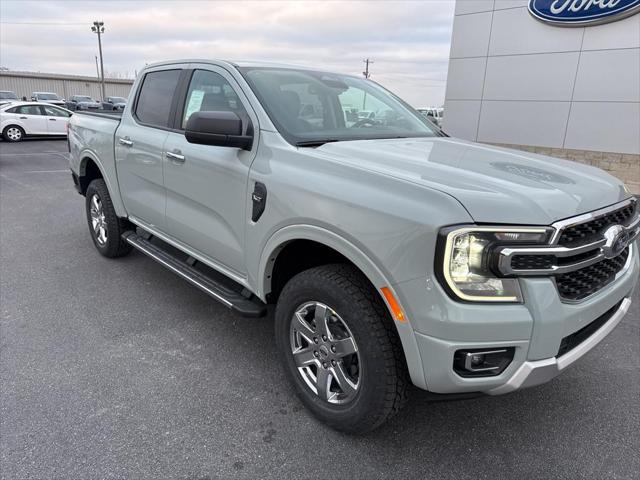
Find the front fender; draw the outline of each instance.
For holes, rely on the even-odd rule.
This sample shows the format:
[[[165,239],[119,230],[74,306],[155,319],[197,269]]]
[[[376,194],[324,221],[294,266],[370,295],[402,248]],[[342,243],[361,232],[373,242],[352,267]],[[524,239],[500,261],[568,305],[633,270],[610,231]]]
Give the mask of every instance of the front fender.
[[[311,225],[291,225],[282,228],[274,233],[267,241],[261,253],[257,278],[258,284],[255,292],[262,300],[266,300],[266,295],[271,289],[271,275],[275,259],[288,242],[296,240],[308,240],[317,242],[333,249],[351,261],[365,276],[372,284],[389,309],[388,303],[380,290],[384,286],[394,291],[392,283],[375,263],[362,250],[352,243],[335,233],[322,227]],[[407,318],[405,322],[393,321],[401,341],[411,379],[416,386],[426,389],[426,385],[422,362],[413,329],[411,325],[411,319]]]

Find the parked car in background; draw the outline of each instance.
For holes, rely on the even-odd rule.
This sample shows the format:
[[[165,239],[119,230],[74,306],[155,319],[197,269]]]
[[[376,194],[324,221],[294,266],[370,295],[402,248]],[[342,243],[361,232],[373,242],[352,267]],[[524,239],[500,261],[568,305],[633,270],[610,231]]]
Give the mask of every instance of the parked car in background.
[[[15,92],[11,91],[0,91],[0,101],[8,101],[19,100],[19,99]]]
[[[4,139],[11,142],[17,142],[22,140],[27,136],[66,136],[68,121],[72,114],[72,112],[61,107],[34,102],[13,102],[0,106],[0,130]]]
[[[125,98],[121,97],[109,96],[102,104],[102,108],[105,110],[123,111],[127,101]]]
[[[42,102],[63,107],[65,106],[65,100],[59,97],[56,93],[50,92],[33,92],[30,99],[34,102]]]
[[[102,103],[95,100],[89,96],[83,95],[73,95],[70,100],[66,104],[66,108],[72,111],[77,110],[98,110],[102,108]]]
[[[435,107],[431,107],[429,108],[418,108],[417,111],[426,117],[436,125],[441,126],[442,122],[444,109],[440,107],[441,108]]]

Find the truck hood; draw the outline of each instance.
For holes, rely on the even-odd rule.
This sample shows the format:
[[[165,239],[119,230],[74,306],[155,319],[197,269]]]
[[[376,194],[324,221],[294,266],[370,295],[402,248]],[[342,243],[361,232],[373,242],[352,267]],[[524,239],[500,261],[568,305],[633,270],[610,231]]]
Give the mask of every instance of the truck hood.
[[[375,172],[418,184],[452,195],[463,205],[475,221],[481,223],[529,224],[543,225],[613,204],[629,196],[620,181],[600,169],[578,163],[535,154],[478,144],[455,139],[454,138],[428,138],[347,141],[325,144],[315,150],[317,154]]]

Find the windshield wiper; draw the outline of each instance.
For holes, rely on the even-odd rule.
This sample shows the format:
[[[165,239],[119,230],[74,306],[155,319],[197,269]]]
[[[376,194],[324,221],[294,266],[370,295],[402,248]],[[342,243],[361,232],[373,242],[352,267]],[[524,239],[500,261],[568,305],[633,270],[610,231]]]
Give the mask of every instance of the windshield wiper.
[[[320,140],[316,140],[302,141],[296,142],[295,146],[302,147],[316,147],[321,146],[327,143],[336,142],[340,141],[336,139],[322,139]]]

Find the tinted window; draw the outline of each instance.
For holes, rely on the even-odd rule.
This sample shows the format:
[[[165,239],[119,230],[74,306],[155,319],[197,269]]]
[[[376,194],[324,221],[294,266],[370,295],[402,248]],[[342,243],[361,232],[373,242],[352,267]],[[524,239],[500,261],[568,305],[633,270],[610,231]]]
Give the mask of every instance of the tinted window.
[[[154,126],[165,127],[169,127],[169,118],[174,92],[178,83],[181,70],[168,70],[164,71],[152,72],[146,74],[139,94],[135,113],[137,118],[143,123]]]
[[[24,105],[16,108],[16,113],[26,115],[42,115],[42,113],[39,106],[33,105]]]
[[[46,115],[50,116],[63,117],[68,117],[71,115],[64,110],[62,110],[62,109],[50,106],[43,106]]]
[[[237,113],[240,118],[246,118],[246,113],[236,93],[229,83],[220,75],[214,72],[202,70],[196,70],[193,74],[190,84],[183,112],[182,127],[184,129],[189,118],[193,113],[201,111],[231,111]]]
[[[385,138],[426,137],[439,135],[425,119],[397,97],[373,82],[357,77],[305,70],[266,68],[240,68],[243,74],[278,130],[291,143],[301,145],[332,141]]]

